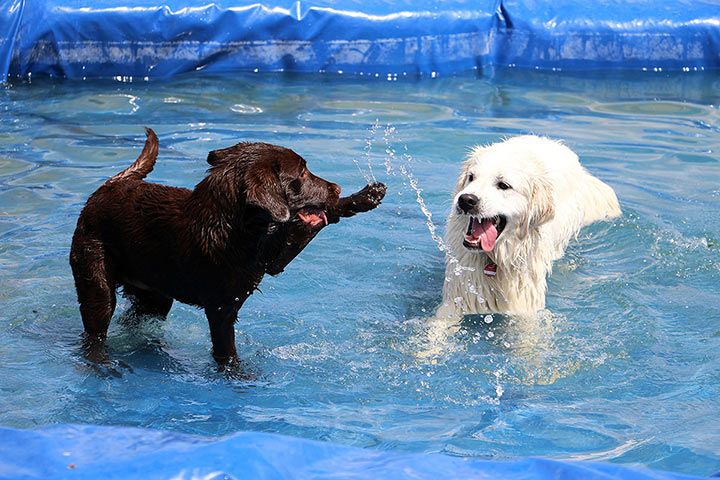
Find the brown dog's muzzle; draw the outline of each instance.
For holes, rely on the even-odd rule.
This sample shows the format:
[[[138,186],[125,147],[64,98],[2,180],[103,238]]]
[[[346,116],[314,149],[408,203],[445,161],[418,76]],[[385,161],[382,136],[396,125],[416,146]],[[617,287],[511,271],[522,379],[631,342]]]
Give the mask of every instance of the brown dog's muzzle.
[[[315,197],[315,201],[311,200],[308,205],[300,209],[297,214],[300,220],[313,228],[326,226],[329,222],[326,213],[327,208],[338,203],[341,191],[341,187],[334,183],[313,175],[312,179],[314,190],[320,194]]]

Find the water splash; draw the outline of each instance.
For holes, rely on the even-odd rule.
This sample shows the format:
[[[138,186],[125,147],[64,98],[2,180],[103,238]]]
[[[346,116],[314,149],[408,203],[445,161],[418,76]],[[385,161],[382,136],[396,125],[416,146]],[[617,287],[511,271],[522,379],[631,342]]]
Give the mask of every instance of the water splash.
[[[496,398],[499,402],[504,393],[504,389],[501,382],[501,378],[504,372],[502,369],[498,369],[493,372],[495,377],[496,382],[495,387]]]
[[[366,164],[369,171],[365,172],[357,159],[353,157],[353,160],[358,170],[368,183],[373,183],[377,182],[373,169],[372,158],[372,151],[374,139],[380,127],[379,119],[376,119],[374,124],[368,129],[368,134],[365,139],[365,146],[363,150]]]
[[[407,144],[398,136],[396,127],[387,123],[383,128],[377,118],[370,128],[364,149],[370,174],[374,180],[372,165],[373,157],[373,144],[382,128],[382,139],[385,154],[382,161],[387,176],[401,179],[403,188],[399,189],[397,194],[402,195],[404,189],[408,189],[413,192],[416,202],[425,218],[425,223],[431,238],[440,252],[444,253],[448,265],[455,276],[460,276],[465,272],[475,272],[475,267],[461,265],[460,261],[438,231],[438,227],[433,220],[433,214],[427,205],[419,182],[412,169],[413,157],[409,152]],[[475,296],[478,303],[485,303],[484,298],[472,280],[472,276],[468,276],[465,283],[469,293]],[[461,296],[453,300],[455,308],[467,313],[465,303]],[[443,303],[438,309],[447,308],[449,304]],[[450,281],[450,278],[446,277],[445,281]]]
[[[388,177],[394,177],[402,180],[402,187],[397,192],[400,196],[403,190],[408,189],[413,193],[416,202],[425,218],[425,223],[431,238],[440,252],[444,253],[447,262],[452,268],[454,275],[459,276],[466,272],[475,272],[475,267],[461,265],[459,258],[453,252],[451,246],[446,243],[433,219],[433,214],[426,202],[418,179],[415,175],[412,168],[414,158],[410,153],[407,145],[398,135],[395,127],[389,124],[382,127],[382,141],[384,145],[384,155],[382,162]],[[453,328],[446,332],[447,325],[440,325],[435,340],[430,341],[431,347],[421,352],[420,357],[434,357],[440,354],[448,344],[447,340],[452,334]],[[369,130],[370,134],[366,142],[365,152],[369,168],[372,173],[372,145],[381,129],[380,123],[377,119]],[[479,303],[486,302],[469,275],[466,283],[468,292],[476,297]],[[454,310],[466,311],[464,297],[457,297],[449,302],[456,304]],[[501,391],[496,392],[498,401],[502,393],[502,387],[498,382],[498,387]],[[449,306],[446,302],[440,305],[438,311]],[[435,335],[429,333],[430,339]]]
[[[368,137],[366,137],[365,155],[369,173],[375,183],[376,179],[374,175],[371,155],[372,151],[373,141],[380,127],[379,119],[376,119],[374,124],[370,128]]]
[[[385,153],[384,164],[388,175],[395,175],[392,163],[395,158],[395,150],[391,141],[395,134],[396,128],[388,124],[384,130],[383,140],[385,144]]]
[[[398,137],[396,128],[388,123],[383,130],[383,141],[385,145],[385,155],[383,162],[386,172],[390,176],[395,176],[399,174],[406,179],[406,183],[414,193],[416,201],[426,219],[425,223],[432,239],[436,244],[439,251],[445,253],[448,263],[453,266],[453,273],[458,276],[465,272],[474,272],[475,268],[461,265],[459,260],[450,247],[438,233],[438,228],[433,219],[433,215],[428,207],[422,194],[423,191],[411,168],[413,157],[408,151],[407,145]],[[398,156],[395,144],[402,144],[402,154]],[[377,120],[370,132],[377,132],[380,126]]]

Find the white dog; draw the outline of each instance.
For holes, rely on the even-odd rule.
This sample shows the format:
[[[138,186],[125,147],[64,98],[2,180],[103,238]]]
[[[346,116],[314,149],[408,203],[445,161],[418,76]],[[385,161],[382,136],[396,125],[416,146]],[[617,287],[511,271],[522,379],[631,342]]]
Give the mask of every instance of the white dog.
[[[575,153],[559,142],[536,136],[519,136],[485,147],[475,147],[465,162],[456,186],[454,201],[447,225],[446,240],[449,248],[442,304],[435,317],[450,319],[473,313],[504,313],[516,315],[532,315],[545,307],[546,277],[551,270],[553,261],[562,256],[568,243],[582,227],[596,221],[618,217],[621,213],[616,195],[610,187],[591,175],[581,166]]]

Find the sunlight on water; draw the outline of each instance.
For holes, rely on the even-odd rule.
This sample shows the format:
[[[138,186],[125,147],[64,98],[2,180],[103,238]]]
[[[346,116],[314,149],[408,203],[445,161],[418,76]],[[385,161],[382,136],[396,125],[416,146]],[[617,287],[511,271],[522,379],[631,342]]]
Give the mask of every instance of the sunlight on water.
[[[0,90],[0,359],[0,424],[25,428],[54,423],[90,423],[140,426],[212,435],[244,430],[259,430],[383,449],[498,458],[529,455],[622,462],[705,475],[720,470],[720,373],[718,310],[720,287],[720,121],[717,79],[709,75],[588,77],[524,73],[489,79],[462,77],[381,83],[366,79],[239,75],[232,78],[197,75],[164,82],[55,82],[39,79]],[[267,278],[243,308],[236,329],[240,356],[259,381],[237,382],[217,373],[211,356],[207,321],[199,310],[175,303],[168,319],[133,327],[120,321],[125,302],[121,300],[108,337],[115,371],[100,371],[85,362],[78,347],[81,324],[67,257],[78,212],[93,189],[135,159],[144,141],[144,125],[154,128],[160,137],[160,156],[150,181],[191,188],[205,175],[207,151],[245,141],[265,141],[292,148],[304,157],[313,173],[341,184],[346,195],[375,180],[388,184],[388,194],[379,209],[345,220],[324,230],[278,278]],[[578,153],[586,168],[616,189],[625,215],[582,230],[549,278],[547,311],[531,322],[499,315],[473,315],[456,325],[430,321],[440,301],[448,249],[442,236],[455,182],[468,148],[525,132],[558,137]]]

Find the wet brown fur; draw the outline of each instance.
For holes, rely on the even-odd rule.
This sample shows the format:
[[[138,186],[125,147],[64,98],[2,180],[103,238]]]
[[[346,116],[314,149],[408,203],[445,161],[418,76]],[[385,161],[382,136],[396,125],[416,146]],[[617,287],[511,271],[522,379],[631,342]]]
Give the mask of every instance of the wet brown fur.
[[[264,143],[240,143],[231,147],[210,152],[207,161],[211,165],[208,175],[192,190],[146,182],[144,178],[153,169],[158,153],[158,138],[152,130],[147,129],[147,141],[139,157],[131,166],[109,179],[90,196],[80,215],[73,238],[70,257],[87,343],[101,349],[116,305],[116,290],[119,286],[131,301],[130,315],[166,317],[174,300],[204,308],[209,324],[214,357],[222,365],[237,360],[233,325],[241,306],[257,287],[266,273],[278,275],[323,227],[309,227],[296,216],[305,206],[324,210],[330,223],[377,207],[386,192],[383,184],[371,184],[349,197],[339,198],[340,187],[310,173],[301,157],[289,149]]]

